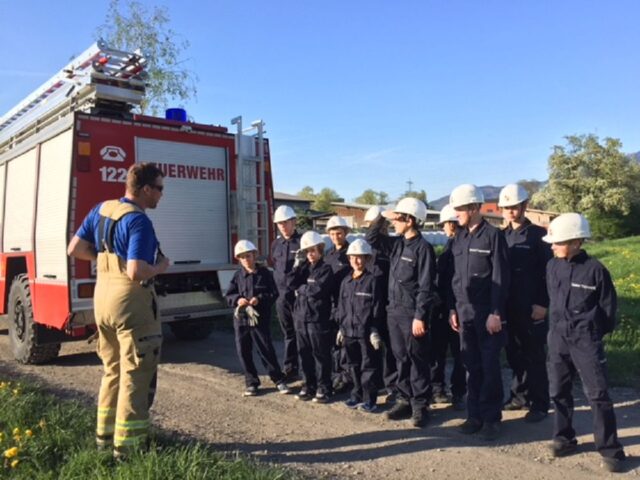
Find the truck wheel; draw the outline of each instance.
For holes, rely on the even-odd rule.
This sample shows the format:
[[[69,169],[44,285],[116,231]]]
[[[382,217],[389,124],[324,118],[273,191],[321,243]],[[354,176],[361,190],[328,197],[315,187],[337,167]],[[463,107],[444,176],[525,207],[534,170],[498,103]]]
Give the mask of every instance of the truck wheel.
[[[53,344],[37,345],[37,330],[38,326],[34,321],[30,289],[27,275],[22,274],[15,277],[10,287],[7,319],[10,343],[15,358],[18,362],[26,364],[38,364],[47,362],[57,357],[60,349],[60,344]]]
[[[214,323],[210,318],[205,320],[191,320],[170,322],[169,326],[172,332],[177,339],[190,341],[197,340],[203,340],[209,337],[214,328]]]

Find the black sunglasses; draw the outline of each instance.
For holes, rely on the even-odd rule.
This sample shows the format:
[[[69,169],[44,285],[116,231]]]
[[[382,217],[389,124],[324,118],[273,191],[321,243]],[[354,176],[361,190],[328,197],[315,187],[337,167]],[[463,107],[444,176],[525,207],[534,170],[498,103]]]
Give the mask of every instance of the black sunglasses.
[[[149,184],[147,185],[154,189],[160,192],[163,192],[164,187],[163,185]]]

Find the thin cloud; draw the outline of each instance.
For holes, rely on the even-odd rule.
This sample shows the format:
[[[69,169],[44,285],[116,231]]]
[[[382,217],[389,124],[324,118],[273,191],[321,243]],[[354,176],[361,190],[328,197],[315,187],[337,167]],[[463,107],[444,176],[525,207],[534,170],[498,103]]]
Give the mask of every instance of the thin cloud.
[[[392,147],[370,152],[366,152],[343,156],[340,163],[346,166],[359,166],[363,165],[370,166],[387,166],[391,160],[397,165],[398,153],[402,151],[403,147]]]

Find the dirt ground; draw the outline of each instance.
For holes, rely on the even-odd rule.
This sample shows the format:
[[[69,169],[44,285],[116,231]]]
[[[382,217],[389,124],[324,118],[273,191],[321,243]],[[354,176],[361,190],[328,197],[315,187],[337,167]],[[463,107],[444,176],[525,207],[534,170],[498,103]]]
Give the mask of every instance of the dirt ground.
[[[547,450],[552,424],[551,417],[538,424],[530,425],[523,422],[524,412],[506,412],[503,424],[503,436],[493,444],[457,433],[456,428],[465,416],[444,405],[434,405],[430,425],[423,429],[412,428],[408,421],[390,422],[381,414],[368,414],[347,409],[340,398],[325,406],[298,401],[293,395],[284,396],[276,393],[268,378],[263,377],[263,394],[254,398],[241,397],[244,385],[235,352],[232,333],[215,332],[207,341],[179,342],[170,333],[166,334],[159,374],[158,394],[152,412],[154,424],[166,430],[207,442],[222,450],[248,453],[261,460],[279,464],[318,478],[415,479],[425,477],[456,480],[485,478],[510,480],[607,478],[615,475],[603,471],[593,443],[590,411],[580,390],[576,389],[578,405],[574,423],[579,434],[579,453],[569,458],[553,459]],[[98,391],[101,366],[92,346],[85,342],[64,344],[59,358],[52,364],[41,366],[20,366],[11,357],[6,330],[0,330],[0,375],[10,373],[45,382],[69,395],[93,402]],[[615,402],[620,437],[630,458],[622,478],[640,478],[640,392],[629,389],[615,389],[611,392]]]

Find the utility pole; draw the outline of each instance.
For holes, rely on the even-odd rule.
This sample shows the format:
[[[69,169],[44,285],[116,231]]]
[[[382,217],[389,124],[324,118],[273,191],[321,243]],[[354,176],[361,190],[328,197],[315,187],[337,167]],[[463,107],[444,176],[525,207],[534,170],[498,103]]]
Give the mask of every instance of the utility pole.
[[[410,179],[407,181],[408,187],[408,192],[411,192],[412,191],[412,187],[413,183]]]

